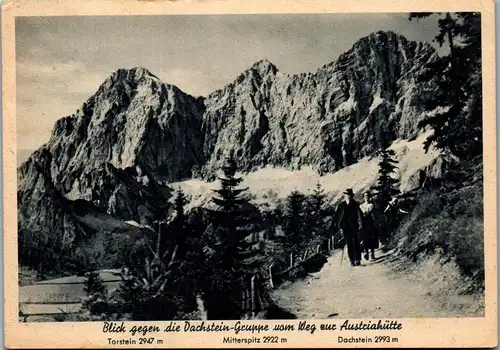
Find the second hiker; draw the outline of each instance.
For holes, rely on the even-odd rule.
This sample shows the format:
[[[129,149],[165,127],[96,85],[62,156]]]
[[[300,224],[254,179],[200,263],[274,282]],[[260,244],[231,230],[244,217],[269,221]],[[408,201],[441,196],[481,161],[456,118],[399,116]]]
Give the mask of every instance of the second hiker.
[[[402,218],[402,214],[408,214],[408,212],[400,208],[397,197],[393,197],[386,207],[384,211],[385,219],[385,228],[383,236],[381,239],[382,245],[386,242],[396,229],[398,226]]]
[[[362,242],[362,246],[364,253],[364,259],[369,260],[370,256],[373,261],[375,258],[375,249],[379,249],[380,215],[377,205],[373,201],[371,193],[368,191],[364,193],[364,202],[360,206],[360,208],[363,213],[364,219],[363,217],[364,224],[363,222]]]

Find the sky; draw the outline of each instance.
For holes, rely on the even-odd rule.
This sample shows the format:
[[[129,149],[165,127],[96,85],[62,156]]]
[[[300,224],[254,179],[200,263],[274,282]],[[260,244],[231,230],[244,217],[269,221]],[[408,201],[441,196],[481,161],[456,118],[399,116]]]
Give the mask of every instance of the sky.
[[[407,14],[317,14],[270,15],[95,16],[21,17],[16,18],[16,59],[18,160],[23,161],[31,151],[47,142],[55,121],[73,113],[91,96],[111,73],[120,68],[145,67],[166,83],[174,84],[185,92],[195,96],[207,94],[233,81],[235,77],[260,59],[269,59],[281,71],[287,73],[313,72],[325,64],[332,62],[361,38],[379,30],[391,30],[411,40],[430,42],[442,53],[446,51],[431,42],[437,31],[437,20],[433,18],[409,22]]]

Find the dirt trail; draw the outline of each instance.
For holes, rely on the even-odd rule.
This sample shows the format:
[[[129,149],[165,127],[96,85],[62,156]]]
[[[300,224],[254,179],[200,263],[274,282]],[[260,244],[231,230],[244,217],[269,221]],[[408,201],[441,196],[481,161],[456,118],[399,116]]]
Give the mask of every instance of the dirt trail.
[[[437,317],[480,316],[470,314],[474,301],[470,296],[456,296],[452,306],[449,302],[449,296],[430,295],[430,286],[423,280],[419,280],[394,272],[385,262],[391,257],[391,253],[376,252],[378,258],[374,261],[363,260],[360,267],[351,267],[347,258],[341,263],[342,250],[338,250],[329,257],[328,261],[320,272],[313,274],[306,279],[283,286],[273,292],[272,296],[279,307],[293,313],[300,319],[353,318],[378,318],[387,317],[396,318],[419,317]]]

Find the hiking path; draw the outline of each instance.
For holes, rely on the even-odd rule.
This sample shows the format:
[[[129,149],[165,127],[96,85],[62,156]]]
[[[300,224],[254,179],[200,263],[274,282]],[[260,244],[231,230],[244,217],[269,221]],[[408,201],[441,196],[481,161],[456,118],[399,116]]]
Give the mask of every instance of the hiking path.
[[[355,267],[350,266],[346,251],[342,262],[342,250],[337,250],[329,257],[327,262],[319,272],[312,274],[305,279],[285,284],[272,292],[272,297],[279,307],[294,314],[300,319],[357,318],[381,318],[450,317],[464,316],[464,312],[473,308],[474,299],[469,296],[465,295],[458,295],[451,299],[447,296],[432,295],[427,281],[415,279],[393,270],[387,263],[392,257],[393,252],[376,251],[377,258],[373,261],[362,260],[361,266]]]

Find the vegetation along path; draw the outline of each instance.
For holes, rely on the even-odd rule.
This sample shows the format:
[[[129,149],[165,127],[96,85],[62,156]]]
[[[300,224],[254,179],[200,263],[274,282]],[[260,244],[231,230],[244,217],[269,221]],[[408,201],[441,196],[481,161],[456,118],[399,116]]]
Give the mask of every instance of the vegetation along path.
[[[378,258],[374,261],[363,260],[362,265],[358,267],[351,267],[345,253],[342,262],[342,250],[338,250],[331,255],[321,271],[313,274],[307,278],[293,283],[284,285],[273,292],[272,297],[278,306],[294,314],[300,319],[355,318],[376,318],[389,317],[393,318],[426,317],[452,317],[463,316],[464,309],[474,309],[474,299],[467,295],[455,296],[453,303],[449,303],[449,296],[431,295],[428,280],[417,280],[393,270],[386,262],[392,258],[392,252],[384,253],[378,250]]]

